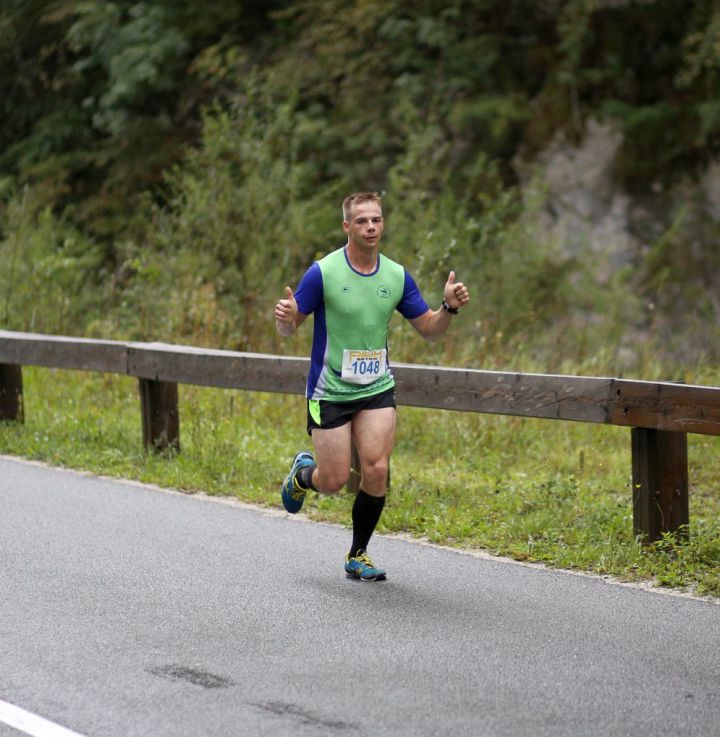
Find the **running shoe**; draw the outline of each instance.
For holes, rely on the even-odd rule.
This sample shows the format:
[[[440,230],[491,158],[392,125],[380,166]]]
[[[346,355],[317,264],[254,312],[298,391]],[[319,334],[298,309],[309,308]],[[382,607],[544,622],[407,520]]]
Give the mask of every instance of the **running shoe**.
[[[296,479],[296,475],[299,469],[314,464],[314,459],[311,453],[304,451],[295,454],[292,466],[289,473],[283,482],[281,494],[284,507],[289,513],[295,514],[301,510],[308,489],[300,488]]]
[[[382,569],[375,566],[369,557],[366,550],[360,549],[354,557],[347,554],[345,564],[346,577],[366,581],[380,581],[386,579],[386,572]]]

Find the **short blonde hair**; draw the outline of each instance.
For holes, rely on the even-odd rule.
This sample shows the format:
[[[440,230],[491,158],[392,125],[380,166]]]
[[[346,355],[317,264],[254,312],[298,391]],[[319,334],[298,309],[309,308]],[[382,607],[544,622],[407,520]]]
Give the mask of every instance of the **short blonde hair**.
[[[382,200],[380,195],[376,192],[359,192],[348,195],[344,199],[342,205],[343,220],[350,223],[352,215],[352,210],[354,206],[365,202],[374,202],[378,204],[382,210]]]

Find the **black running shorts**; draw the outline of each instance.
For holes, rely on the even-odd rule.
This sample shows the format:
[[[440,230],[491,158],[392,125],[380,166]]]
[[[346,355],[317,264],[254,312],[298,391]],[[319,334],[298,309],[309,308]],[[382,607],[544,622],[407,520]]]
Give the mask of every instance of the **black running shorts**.
[[[337,402],[322,400],[307,400],[307,431],[310,436],[313,429],[330,429],[339,427],[351,421],[354,415],[361,411],[391,407],[396,408],[394,387],[383,392],[371,396],[355,400]]]

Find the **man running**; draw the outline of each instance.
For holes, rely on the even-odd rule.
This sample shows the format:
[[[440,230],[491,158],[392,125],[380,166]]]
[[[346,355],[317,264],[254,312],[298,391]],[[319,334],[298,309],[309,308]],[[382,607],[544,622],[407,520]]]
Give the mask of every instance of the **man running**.
[[[344,561],[347,577],[370,581],[385,580],[386,572],[371,561],[366,549],[384,508],[390,455],[394,445],[396,421],[395,384],[387,356],[388,322],[396,309],[430,342],[445,334],[454,314],[470,300],[468,290],[450,271],[441,307],[434,311],[428,307],[411,276],[401,266],[378,252],[384,226],[381,197],[371,191],[349,195],[343,202],[343,227],[348,243],[313,264],[303,276],[294,294],[289,285],[275,307],[276,328],[282,336],[291,336],[310,313],[314,314],[314,333],[307,387],[307,428],[314,444],[314,453],[299,451],[282,486],[282,500],[286,511],[295,514],[301,509],[308,490],[335,495],[348,483],[351,467],[351,451],[353,439],[360,459],[361,482],[352,510],[353,535],[351,548]]]

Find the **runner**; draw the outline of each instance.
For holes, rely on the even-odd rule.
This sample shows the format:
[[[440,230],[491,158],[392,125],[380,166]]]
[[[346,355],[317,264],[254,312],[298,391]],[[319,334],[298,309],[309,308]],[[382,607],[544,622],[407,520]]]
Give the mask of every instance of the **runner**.
[[[371,561],[366,549],[385,505],[389,459],[394,445],[396,422],[394,382],[387,355],[387,328],[396,308],[426,340],[433,341],[444,335],[458,309],[469,301],[468,289],[450,271],[441,308],[431,311],[406,269],[378,252],[384,226],[381,197],[375,192],[350,194],[343,202],[343,226],[348,243],[313,264],[303,276],[295,292],[288,286],[275,308],[276,327],[281,336],[291,336],[308,315],[314,314],[314,333],[307,387],[307,429],[313,440],[314,453],[299,451],[282,486],[282,502],[289,513],[299,512],[308,490],[335,495],[348,483],[353,439],[360,459],[361,484],[352,509],[353,539],[345,561],[346,576],[366,581],[385,580],[386,572]]]

